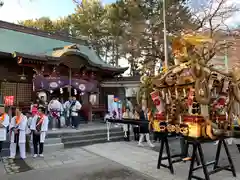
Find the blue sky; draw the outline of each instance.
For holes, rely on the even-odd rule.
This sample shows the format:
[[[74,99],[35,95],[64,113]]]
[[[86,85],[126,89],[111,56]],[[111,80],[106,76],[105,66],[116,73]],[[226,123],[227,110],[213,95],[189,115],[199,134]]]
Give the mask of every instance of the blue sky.
[[[74,10],[75,6],[72,0],[3,0],[4,2],[4,6],[0,8],[0,20],[11,22],[16,22],[20,20],[33,19],[39,18],[45,16],[52,18],[50,19],[55,19],[70,14],[75,11]],[[240,14],[236,14],[235,16],[230,18],[227,22],[232,25],[240,24]],[[226,0],[230,3],[237,4],[239,8],[240,6],[240,0]],[[104,4],[110,3],[116,1],[114,0],[102,0]],[[195,0],[198,1],[204,1],[202,0]]]
[[[32,19],[39,18],[43,16],[46,16],[55,19],[62,16],[65,16],[73,12],[75,7],[74,3],[70,0],[2,0],[4,1],[4,5],[0,10],[0,20],[2,20],[10,22],[15,22],[19,20]],[[115,0],[103,0],[103,3],[110,3],[114,1]]]
[[[11,22],[17,22],[18,20],[22,20],[39,18],[45,16],[52,18],[50,19],[55,19],[70,14],[75,11],[74,10],[75,6],[72,0],[3,0],[4,2],[4,6],[0,8],[0,20]],[[229,18],[228,22],[233,25],[236,24],[240,24],[240,15],[236,13],[235,17]],[[228,0],[229,3],[239,4],[237,5],[240,6],[240,0]],[[104,5],[105,4],[110,3],[116,1],[114,0],[103,0]],[[202,1],[204,0],[199,0]]]

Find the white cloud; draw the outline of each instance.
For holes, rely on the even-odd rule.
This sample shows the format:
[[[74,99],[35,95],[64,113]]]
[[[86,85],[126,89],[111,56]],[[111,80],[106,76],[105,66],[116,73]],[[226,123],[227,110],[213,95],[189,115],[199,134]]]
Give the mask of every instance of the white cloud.
[[[36,3],[34,1],[30,2],[30,0],[5,0],[4,3],[4,4],[0,9],[0,19],[4,21],[13,22],[15,22],[19,20],[34,19],[39,17],[39,13],[38,13],[37,9],[31,7],[32,3]]]

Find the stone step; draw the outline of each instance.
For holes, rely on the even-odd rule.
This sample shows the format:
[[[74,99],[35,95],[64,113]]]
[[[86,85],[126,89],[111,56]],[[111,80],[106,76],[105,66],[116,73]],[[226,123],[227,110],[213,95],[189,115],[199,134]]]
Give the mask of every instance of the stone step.
[[[89,140],[94,139],[101,138],[105,138],[106,140],[107,136],[107,133],[106,132],[104,133],[97,133],[85,135],[79,136],[81,135],[76,135],[72,136],[62,137],[62,141],[63,143],[75,141]],[[118,136],[116,137],[122,136],[123,138],[124,133],[121,131],[117,132],[112,132],[110,133],[110,137],[113,137]]]
[[[112,136],[110,141],[107,141],[106,137],[104,138],[99,138],[88,140],[90,139],[86,140],[75,141],[65,142],[64,144],[64,148],[71,148],[85,146],[94,144],[103,143],[111,142],[122,141],[124,140],[123,136]]]
[[[46,153],[62,150],[60,149],[64,149],[64,144],[62,143],[57,143],[55,144],[45,144],[44,147],[44,152],[48,152]]]
[[[45,140],[45,144],[55,144],[62,143],[62,139],[60,138],[46,138]]]
[[[79,135],[80,136],[92,134],[101,133],[106,133],[107,131],[107,129],[99,129],[82,131],[80,130],[74,130],[70,129],[67,131],[62,131],[64,132],[56,131],[49,131],[47,135],[47,138],[59,138],[69,136],[75,136]],[[111,128],[110,132],[118,132],[122,131],[122,128],[118,128],[120,127],[116,128]]]

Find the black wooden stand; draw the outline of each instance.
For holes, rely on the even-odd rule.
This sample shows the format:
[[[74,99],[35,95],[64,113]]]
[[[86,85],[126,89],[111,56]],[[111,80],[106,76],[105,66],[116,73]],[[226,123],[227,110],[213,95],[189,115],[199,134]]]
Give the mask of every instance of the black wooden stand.
[[[127,132],[127,141],[130,141],[130,124],[127,124],[128,131]]]
[[[236,172],[226,143],[224,139],[225,138],[220,138],[219,141],[215,158],[215,160],[211,162],[206,162],[204,158],[204,155],[201,144],[204,143],[204,140],[200,140],[188,138],[186,138],[188,142],[188,143],[193,145],[193,149],[190,166],[189,171],[188,180],[194,179],[201,180],[210,180],[210,175],[219,172],[223,170],[227,170],[232,172],[233,176],[236,177]],[[230,164],[222,167],[221,167],[217,164],[219,164],[220,153],[222,146],[223,145],[226,152],[229,163]],[[203,178],[193,175],[193,173],[196,169],[197,170],[202,168],[203,169],[204,177],[205,178]],[[199,154],[200,162],[201,165],[194,167],[194,166],[196,159],[197,154]],[[212,171],[208,171],[206,167],[210,165],[214,165],[214,166]]]
[[[169,146],[168,137],[167,137],[168,135],[164,133],[160,138],[160,148],[158,160],[157,169],[160,169],[161,166],[169,169],[172,174],[174,174],[173,163],[181,162],[182,160],[182,154],[171,155]],[[166,149],[166,157],[163,157],[163,155],[164,145]],[[166,160],[167,159],[168,161],[168,165],[164,164],[162,164],[162,160]],[[176,158],[178,157],[180,158],[172,160],[172,158]]]
[[[185,157],[189,157],[189,152],[188,154],[189,150],[189,145],[194,145],[188,142],[190,141],[186,141],[185,149],[186,147],[185,152],[185,154],[184,152]],[[200,165],[200,160],[199,155],[200,154],[196,153],[196,157],[195,158],[197,165]],[[186,162],[185,160],[184,162]]]

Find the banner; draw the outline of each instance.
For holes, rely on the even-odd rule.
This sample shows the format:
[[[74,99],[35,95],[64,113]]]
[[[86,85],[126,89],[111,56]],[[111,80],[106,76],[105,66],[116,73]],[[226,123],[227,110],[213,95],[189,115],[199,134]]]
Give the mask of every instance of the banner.
[[[13,106],[14,102],[14,96],[4,96],[4,102],[5,106]]]
[[[68,77],[63,76],[55,77],[45,77],[41,75],[38,75],[34,77],[33,82],[33,86],[36,91],[43,90],[53,90],[66,87],[67,85],[71,84],[72,87],[77,90],[83,92],[93,92],[97,87],[98,82],[95,80],[88,80],[73,78],[70,84]]]

